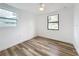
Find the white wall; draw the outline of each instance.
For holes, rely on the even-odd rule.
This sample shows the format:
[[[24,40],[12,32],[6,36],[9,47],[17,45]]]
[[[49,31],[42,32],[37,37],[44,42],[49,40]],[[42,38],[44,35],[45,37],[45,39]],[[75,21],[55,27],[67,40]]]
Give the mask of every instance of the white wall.
[[[74,36],[73,38],[73,8],[72,7],[68,7],[68,8],[61,9],[61,10],[50,13],[41,15],[38,15],[36,19],[36,27],[37,31],[36,31],[39,37],[40,36],[41,36],[54,39],[61,41],[68,42],[69,43],[73,43],[74,38],[73,40]],[[47,30],[47,16],[49,15],[58,14],[59,12],[59,30]]]
[[[75,4],[74,7],[74,41],[75,39],[74,45],[79,55],[79,4]]]
[[[7,5],[2,4],[1,6],[0,4],[0,8],[4,7],[4,9],[10,9],[8,10],[16,12],[18,17],[17,22],[17,26],[15,27],[6,27],[0,28],[0,50],[3,50],[17,44],[27,40],[30,39],[35,36],[35,32],[34,23],[34,15],[26,11],[17,9],[18,8],[14,8]],[[6,6],[6,7],[5,8],[5,6]]]

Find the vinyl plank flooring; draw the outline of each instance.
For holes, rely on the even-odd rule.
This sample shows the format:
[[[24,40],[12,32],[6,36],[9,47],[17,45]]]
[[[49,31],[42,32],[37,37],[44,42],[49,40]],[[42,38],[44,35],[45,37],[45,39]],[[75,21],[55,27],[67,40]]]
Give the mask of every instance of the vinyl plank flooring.
[[[0,52],[0,56],[78,56],[78,55],[73,45],[68,43],[63,42],[55,40],[42,37],[36,37],[32,39],[19,44],[15,46],[9,48]]]

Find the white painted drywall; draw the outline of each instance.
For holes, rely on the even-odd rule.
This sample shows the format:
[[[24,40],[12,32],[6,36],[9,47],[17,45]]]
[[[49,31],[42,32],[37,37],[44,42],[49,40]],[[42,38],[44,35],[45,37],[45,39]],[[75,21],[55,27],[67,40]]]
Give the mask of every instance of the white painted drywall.
[[[79,4],[75,4],[74,7],[74,42],[75,40],[74,45],[79,55]]]
[[[47,37],[48,38],[55,39],[61,41],[68,42],[69,43],[73,43],[74,38],[73,40],[74,36],[73,38],[73,7],[69,7],[67,8],[61,9],[61,10],[49,13],[48,14],[38,15],[36,19],[36,31],[39,37],[40,36]],[[59,30],[48,30],[47,27],[47,16],[51,15],[55,15],[53,14],[59,14]]]
[[[26,11],[17,9],[18,8],[14,8],[4,4],[1,4],[0,7],[1,8],[5,9],[16,12],[18,18],[17,21],[17,26],[15,27],[6,27],[0,28],[0,51],[15,45],[22,42],[27,40],[30,39],[35,36],[35,32],[34,23],[34,15]]]

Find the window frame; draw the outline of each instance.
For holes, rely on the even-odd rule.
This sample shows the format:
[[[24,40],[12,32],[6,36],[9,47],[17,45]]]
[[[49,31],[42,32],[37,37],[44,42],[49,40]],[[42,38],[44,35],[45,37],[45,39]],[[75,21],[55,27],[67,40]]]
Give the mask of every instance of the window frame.
[[[47,16],[47,29],[50,30],[59,30],[59,14],[55,14],[53,15],[51,15]],[[54,16],[54,15],[58,15],[58,22],[49,22],[48,16],[49,17],[50,16]],[[58,25],[58,29],[49,29],[49,23],[57,23]]]

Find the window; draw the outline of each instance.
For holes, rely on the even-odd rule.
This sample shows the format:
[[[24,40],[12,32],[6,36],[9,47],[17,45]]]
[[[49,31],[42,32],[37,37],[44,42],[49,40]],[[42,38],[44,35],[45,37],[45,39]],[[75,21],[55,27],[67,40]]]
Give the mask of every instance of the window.
[[[2,9],[0,9],[0,27],[7,27],[11,26],[9,27],[16,26],[16,20],[17,16],[16,18],[16,13],[6,10]]]
[[[47,16],[47,26],[48,30],[59,30],[59,14],[55,14],[57,15]]]

